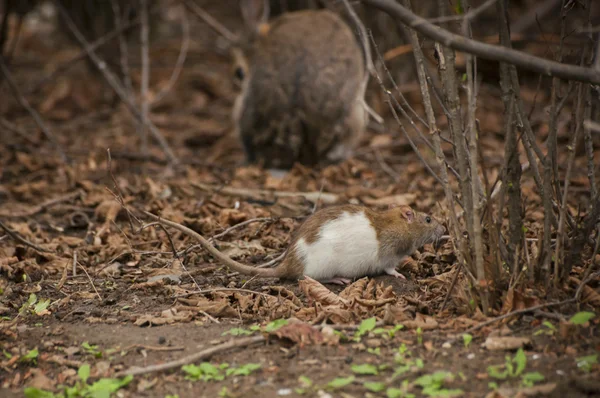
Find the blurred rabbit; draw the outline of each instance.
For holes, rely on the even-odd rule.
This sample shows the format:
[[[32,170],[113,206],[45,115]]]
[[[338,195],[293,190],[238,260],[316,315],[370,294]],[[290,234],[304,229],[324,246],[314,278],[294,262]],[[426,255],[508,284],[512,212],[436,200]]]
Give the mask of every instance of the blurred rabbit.
[[[234,104],[233,120],[244,147],[249,163],[260,163],[266,168],[289,169],[296,162],[309,165],[339,161],[348,157],[364,132],[368,118],[364,98],[368,76],[365,65],[364,52],[348,25],[334,12],[327,10],[307,10],[285,13],[267,23],[269,12],[267,0],[241,0],[241,12],[250,32],[242,50],[233,51],[236,62],[235,74],[241,81],[241,92]]]

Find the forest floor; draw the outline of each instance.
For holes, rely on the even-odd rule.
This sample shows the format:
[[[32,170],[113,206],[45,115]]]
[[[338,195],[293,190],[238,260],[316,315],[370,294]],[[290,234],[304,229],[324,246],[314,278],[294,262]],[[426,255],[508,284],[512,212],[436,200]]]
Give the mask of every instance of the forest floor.
[[[151,120],[161,129],[182,165],[168,166],[159,147],[151,143],[148,155],[140,155],[140,136],[125,105],[111,106],[111,92],[83,61],[69,71],[41,85],[35,84],[80,49],[56,47],[40,38],[43,32],[26,33],[14,55],[15,77],[33,107],[40,112],[71,161],[64,164],[53,147],[14,98],[0,104],[0,221],[30,243],[23,243],[0,229],[0,397],[22,397],[26,387],[58,392],[63,385],[83,393],[109,385],[126,397],[197,397],[299,396],[392,397],[430,396],[503,397],[522,396],[575,397],[600,396],[600,325],[598,316],[577,326],[568,320],[577,313],[598,311],[600,279],[590,281],[584,291],[585,300],[514,316],[464,333],[485,320],[516,310],[574,297],[587,263],[574,267],[567,285],[557,290],[528,285],[501,292],[496,298],[497,310],[488,317],[473,309],[467,282],[461,275],[453,292],[447,294],[458,267],[450,241],[437,250],[426,246],[399,268],[407,280],[384,276],[361,279],[348,287],[247,278],[229,270],[199,248],[181,252],[196,243],[178,232],[153,226],[141,229],[142,210],[156,212],[214,239],[220,250],[239,261],[255,265],[274,259],[285,250],[295,228],[316,209],[336,203],[361,203],[376,209],[404,203],[445,220],[442,189],[419,161],[386,109],[375,84],[369,98],[378,112],[386,116],[386,124],[369,130],[353,159],[317,170],[297,166],[283,177],[257,167],[243,166],[243,152],[231,130],[230,111],[235,94],[228,55],[216,46],[217,38],[207,27],[195,26],[188,59],[175,86],[152,106]],[[502,104],[497,87],[483,83],[479,95],[480,144],[488,179],[495,182],[503,163]],[[125,379],[119,372],[172,361],[235,340],[240,346],[220,351],[184,371],[182,365]],[[180,40],[176,37],[153,49],[152,87],[164,87],[178,56]],[[544,216],[530,176],[523,177],[527,234],[534,257]],[[548,131],[547,92],[536,92],[536,81],[521,90],[541,143]],[[589,199],[584,152],[578,150],[570,197],[573,210]],[[404,93],[421,113],[418,90],[409,85]],[[568,122],[561,120],[559,144],[568,145]],[[227,22],[227,9],[213,13]],[[424,157],[431,162],[434,155],[423,148]],[[134,82],[139,80],[139,68],[134,68]]]

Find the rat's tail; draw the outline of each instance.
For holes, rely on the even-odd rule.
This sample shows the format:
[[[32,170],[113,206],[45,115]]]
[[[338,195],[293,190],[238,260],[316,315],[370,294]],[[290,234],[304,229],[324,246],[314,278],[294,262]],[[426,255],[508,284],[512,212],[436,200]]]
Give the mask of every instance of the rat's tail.
[[[174,228],[187,235],[195,239],[212,255],[224,264],[228,266],[232,269],[245,275],[265,277],[281,277],[280,272],[281,272],[280,267],[266,269],[249,266],[238,262],[232,259],[218,250],[207,240],[203,236],[189,228],[175,222],[167,220],[148,212],[144,212],[145,214],[154,218],[162,224]]]

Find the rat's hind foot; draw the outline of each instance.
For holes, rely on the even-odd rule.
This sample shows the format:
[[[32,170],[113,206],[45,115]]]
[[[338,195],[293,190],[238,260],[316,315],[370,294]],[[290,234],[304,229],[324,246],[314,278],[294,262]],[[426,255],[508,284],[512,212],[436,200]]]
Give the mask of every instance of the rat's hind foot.
[[[400,273],[395,270],[397,269],[393,268],[390,268],[385,270],[385,273],[392,276],[403,279],[406,279],[406,277]]]
[[[328,283],[342,285],[346,285],[351,283],[351,279],[344,278],[340,277],[336,277],[328,280],[323,281],[322,283]]]

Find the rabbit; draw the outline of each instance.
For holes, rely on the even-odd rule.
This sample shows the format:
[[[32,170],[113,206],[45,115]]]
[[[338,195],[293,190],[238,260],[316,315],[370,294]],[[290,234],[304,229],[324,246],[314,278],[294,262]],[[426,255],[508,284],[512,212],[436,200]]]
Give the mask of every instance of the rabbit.
[[[246,24],[250,31],[245,45],[233,51],[235,62],[235,76],[241,80],[241,91],[234,103],[232,115],[235,133],[240,137],[248,163],[258,163],[269,169],[290,169],[296,162],[309,166],[339,162],[349,157],[365,131],[368,119],[364,98],[368,77],[364,52],[359,42],[346,22],[334,12],[326,9],[286,12],[267,23],[269,13],[268,0],[241,0],[241,11]]]

